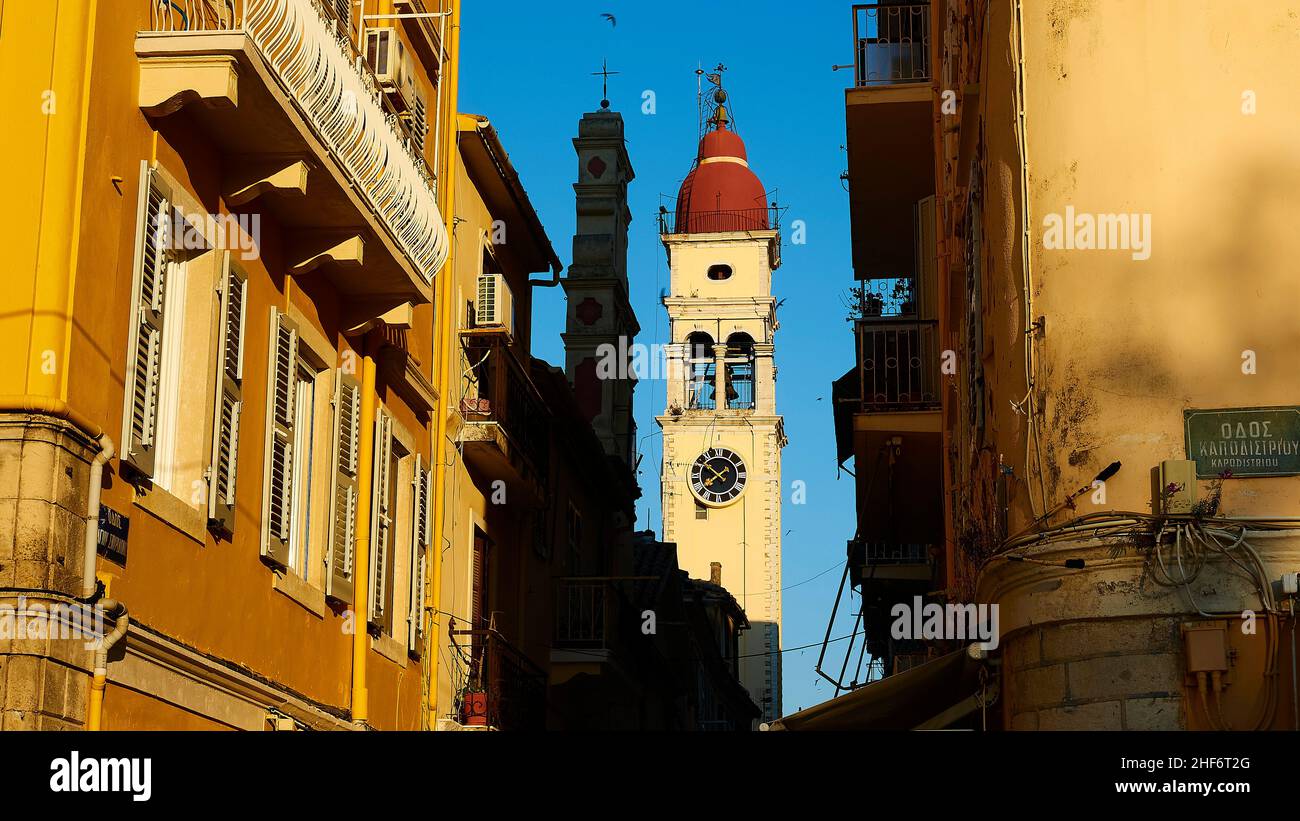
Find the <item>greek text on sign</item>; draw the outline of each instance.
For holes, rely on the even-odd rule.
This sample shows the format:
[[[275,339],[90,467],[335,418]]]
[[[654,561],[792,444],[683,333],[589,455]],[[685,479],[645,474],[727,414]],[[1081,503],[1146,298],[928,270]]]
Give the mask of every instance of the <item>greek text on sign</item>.
[[[1234,478],[1300,475],[1300,407],[1185,410],[1185,428],[1188,458],[1197,462],[1197,478],[1213,478],[1229,473]]]

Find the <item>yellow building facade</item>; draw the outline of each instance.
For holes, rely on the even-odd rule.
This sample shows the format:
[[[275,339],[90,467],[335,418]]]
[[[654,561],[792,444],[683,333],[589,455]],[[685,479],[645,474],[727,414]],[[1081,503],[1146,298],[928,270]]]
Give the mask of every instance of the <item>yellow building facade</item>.
[[[0,407],[0,595],[10,615],[28,615],[27,633],[0,638],[2,727],[138,729],[420,728],[427,725],[425,596],[432,539],[433,294],[450,245],[438,188],[438,129],[454,107],[443,90],[450,64],[443,43],[456,23],[432,3],[193,0],[171,4],[69,1],[50,4],[6,3],[0,37],[7,101],[15,113],[5,144],[29,197],[7,199],[3,218],[14,253],[0,311],[4,355]],[[103,644],[32,627],[32,614],[57,612],[64,621],[84,610],[105,620]],[[421,17],[388,19],[398,8]]]

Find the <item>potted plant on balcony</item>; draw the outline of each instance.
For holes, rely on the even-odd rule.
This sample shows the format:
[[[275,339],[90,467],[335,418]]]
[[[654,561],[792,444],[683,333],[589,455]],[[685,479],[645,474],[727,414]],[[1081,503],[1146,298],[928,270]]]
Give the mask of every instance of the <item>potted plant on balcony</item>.
[[[480,682],[472,681],[465,685],[461,693],[461,723],[465,726],[488,727],[488,699],[486,691]]]
[[[900,278],[895,281],[891,298],[899,304],[899,311],[902,316],[914,315],[916,308],[913,281],[907,278]]]

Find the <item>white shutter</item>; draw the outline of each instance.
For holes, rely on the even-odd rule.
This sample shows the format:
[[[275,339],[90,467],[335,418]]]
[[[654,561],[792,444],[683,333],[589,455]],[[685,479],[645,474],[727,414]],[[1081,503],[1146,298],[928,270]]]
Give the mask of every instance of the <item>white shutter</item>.
[[[417,454],[414,473],[413,486],[414,495],[410,568],[410,588],[408,614],[408,650],[417,655],[422,651],[424,640],[424,605],[427,565],[432,530],[431,521],[433,500],[432,487],[432,472],[423,468],[421,459]]]
[[[220,288],[219,356],[211,463],[209,470],[209,523],[227,533],[233,533],[234,526],[236,477],[241,410],[245,322],[247,306],[247,278],[232,264],[227,253]]]
[[[262,556],[281,566],[287,566],[291,533],[293,527],[292,504],[294,489],[293,460],[298,340],[296,325],[277,309],[272,307],[270,328],[270,358],[268,370],[268,391],[262,545]]]
[[[161,359],[165,311],[166,278],[169,255],[167,248],[170,232],[170,191],[154,171],[143,161],[140,180],[133,282],[133,290],[125,386],[125,412],[122,460],[144,475],[152,476],[154,471],[160,385],[162,369]]]
[[[331,495],[332,505],[326,594],[337,600],[352,604],[355,595],[354,564],[356,528],[358,463],[359,459],[360,385],[356,380],[340,371],[338,375],[336,394],[334,401],[334,481]]]
[[[386,587],[390,553],[392,524],[389,489],[391,450],[392,420],[388,414],[380,410],[376,415],[370,534],[371,547],[370,562],[370,621],[382,625],[385,620]]]

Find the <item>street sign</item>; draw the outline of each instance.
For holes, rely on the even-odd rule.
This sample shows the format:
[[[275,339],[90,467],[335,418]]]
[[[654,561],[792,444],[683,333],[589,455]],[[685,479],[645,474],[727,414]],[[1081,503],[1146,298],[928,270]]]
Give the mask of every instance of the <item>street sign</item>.
[[[1196,462],[1198,478],[1215,478],[1230,472],[1231,478],[1291,476],[1300,474],[1300,407],[1282,407],[1201,410],[1191,409],[1184,411],[1187,458]]]
[[[98,550],[108,558],[125,566],[127,554],[127,539],[129,528],[129,519],[121,513],[107,506],[101,504],[99,515]]]

